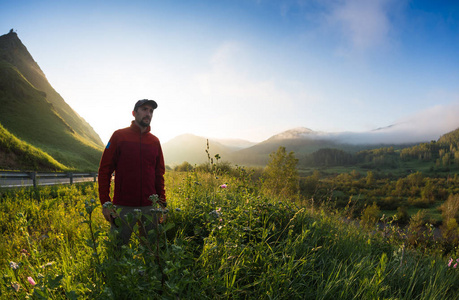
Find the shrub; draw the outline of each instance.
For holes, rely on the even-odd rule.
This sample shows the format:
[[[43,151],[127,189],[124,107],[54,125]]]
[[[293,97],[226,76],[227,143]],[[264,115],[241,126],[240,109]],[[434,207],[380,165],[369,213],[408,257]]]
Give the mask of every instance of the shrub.
[[[191,171],[193,170],[193,166],[189,163],[186,161],[184,162],[183,163],[179,165],[174,167],[174,171],[182,172],[186,172]]]
[[[262,190],[264,194],[271,196],[278,196],[282,198],[294,198],[297,196],[299,189],[299,176],[296,168],[298,161],[295,157],[293,151],[287,154],[285,147],[279,147],[277,151],[270,154],[270,160],[263,173],[263,181]]]
[[[380,210],[375,201],[371,206],[367,206],[364,210],[362,214],[360,224],[362,227],[369,228],[373,227],[378,221],[380,216]]]

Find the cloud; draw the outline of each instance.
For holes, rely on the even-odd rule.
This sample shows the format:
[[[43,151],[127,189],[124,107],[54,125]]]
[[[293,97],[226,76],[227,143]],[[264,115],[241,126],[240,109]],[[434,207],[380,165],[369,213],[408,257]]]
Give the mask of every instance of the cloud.
[[[211,136],[231,136],[239,131],[241,137],[253,140],[259,140],[268,136],[282,128],[288,127],[292,118],[297,118],[299,105],[294,103],[300,98],[302,105],[316,101],[314,95],[305,90],[304,84],[277,78],[275,74],[264,73],[260,78],[256,63],[251,59],[249,45],[234,41],[227,41],[216,48],[213,54],[208,61],[208,66],[195,74],[187,89],[190,96],[196,98],[195,102],[200,104],[186,112],[198,115],[206,115],[207,120],[212,126],[207,126],[205,134]]]
[[[424,142],[428,142],[432,140],[437,140],[443,135],[459,128],[459,120],[457,116],[459,113],[459,102],[447,105],[438,105],[424,110],[396,121],[394,125],[384,128],[379,129],[369,133],[367,137],[373,142],[392,143],[403,143]]]
[[[359,52],[373,49],[376,47],[384,46],[388,44],[390,40],[389,35],[392,29],[390,14],[394,7],[391,0],[347,0],[343,1],[335,1],[329,2],[328,12],[325,18],[326,26],[340,34],[343,41],[341,48],[349,51],[357,51]]]

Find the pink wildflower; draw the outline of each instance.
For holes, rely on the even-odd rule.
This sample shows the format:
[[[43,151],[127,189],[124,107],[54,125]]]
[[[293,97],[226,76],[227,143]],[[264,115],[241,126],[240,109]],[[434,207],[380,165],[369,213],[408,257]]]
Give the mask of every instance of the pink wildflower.
[[[451,267],[451,265],[453,261],[453,260],[451,257],[448,264],[448,267]]]
[[[220,217],[219,222],[223,222],[223,219],[221,218]],[[457,264],[456,263],[456,265],[457,265]]]
[[[226,184],[225,184],[223,184],[219,187],[223,189],[228,187],[227,186]]]
[[[36,283],[33,278],[29,276],[30,277],[27,277],[28,282],[33,286],[37,285],[36,284]]]
[[[455,263],[453,267],[453,268],[457,268],[458,264],[459,263]]]

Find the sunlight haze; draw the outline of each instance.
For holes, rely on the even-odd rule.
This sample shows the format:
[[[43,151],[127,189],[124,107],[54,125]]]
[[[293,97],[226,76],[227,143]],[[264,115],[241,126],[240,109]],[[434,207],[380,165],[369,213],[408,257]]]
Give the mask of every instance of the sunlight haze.
[[[7,34],[12,27],[47,77],[48,81],[72,108],[92,126],[105,144],[115,129],[127,127],[132,119],[131,112],[136,101],[144,98],[155,99],[159,105],[154,114],[151,131],[164,143],[177,136],[186,133],[215,138],[237,138],[259,142],[288,129],[306,127],[316,131],[339,132],[363,132],[398,124],[405,124],[404,129],[411,128],[421,137],[430,140],[459,127],[459,3],[455,1],[368,1],[364,0],[294,1],[134,1],[2,1],[0,5],[0,34]]]

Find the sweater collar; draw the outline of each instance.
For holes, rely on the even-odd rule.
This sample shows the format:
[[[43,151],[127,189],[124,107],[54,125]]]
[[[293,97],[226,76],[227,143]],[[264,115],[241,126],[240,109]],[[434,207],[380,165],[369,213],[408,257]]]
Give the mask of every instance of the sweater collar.
[[[136,132],[140,133],[141,132],[140,127],[134,122],[136,121],[132,121],[131,124],[130,128]],[[145,129],[147,130],[143,133],[147,133],[150,132],[151,128],[151,126],[149,126]]]

